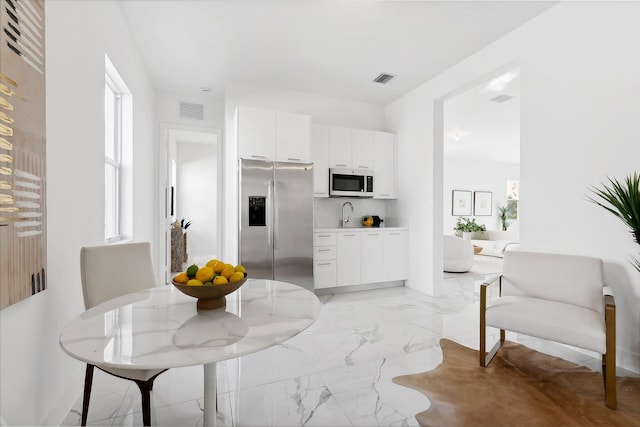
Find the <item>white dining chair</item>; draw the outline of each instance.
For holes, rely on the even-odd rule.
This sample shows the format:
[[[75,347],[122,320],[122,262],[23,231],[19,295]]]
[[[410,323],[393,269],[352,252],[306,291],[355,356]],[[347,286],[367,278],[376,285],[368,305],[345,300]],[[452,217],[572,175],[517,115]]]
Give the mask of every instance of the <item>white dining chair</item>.
[[[85,309],[89,309],[96,305],[119,296],[155,287],[156,283],[152,265],[150,246],[149,242],[117,244],[81,248],[80,255],[81,277]],[[97,367],[103,371],[115,376],[135,382],[141,391],[142,399],[143,422],[145,426],[151,425],[150,402],[150,392],[153,387],[153,383],[157,376],[167,370],[137,369],[120,369]],[[94,369],[95,365],[87,364],[86,369],[81,424],[86,426]]]

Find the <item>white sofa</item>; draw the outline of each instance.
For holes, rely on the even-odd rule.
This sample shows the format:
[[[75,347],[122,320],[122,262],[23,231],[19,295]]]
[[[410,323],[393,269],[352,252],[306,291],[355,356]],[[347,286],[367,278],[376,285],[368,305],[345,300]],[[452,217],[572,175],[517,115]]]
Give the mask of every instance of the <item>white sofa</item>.
[[[505,252],[511,250],[519,249],[519,236],[515,233],[509,231],[487,230],[486,232],[473,234],[471,241],[472,245],[480,247],[483,249],[476,255],[490,256],[502,258]]]
[[[443,248],[443,271],[448,272],[459,273],[469,271],[473,265],[474,257],[473,247],[470,240],[464,239],[459,237],[448,235],[444,235]]]

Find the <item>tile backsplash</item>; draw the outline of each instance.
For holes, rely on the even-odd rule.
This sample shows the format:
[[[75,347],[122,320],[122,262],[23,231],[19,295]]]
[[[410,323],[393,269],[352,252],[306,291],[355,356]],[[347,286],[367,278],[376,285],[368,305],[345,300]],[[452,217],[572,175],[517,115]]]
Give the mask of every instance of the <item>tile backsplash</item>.
[[[314,228],[329,228],[340,227],[343,204],[348,201],[353,205],[353,214],[349,207],[345,207],[345,215],[350,217],[351,225],[354,221],[359,223],[364,215],[377,215],[384,219],[382,226],[397,226],[400,224],[395,224],[393,218],[388,218],[387,211],[388,213],[387,203],[394,203],[391,201],[366,198],[355,198],[342,197],[338,198],[314,198]]]

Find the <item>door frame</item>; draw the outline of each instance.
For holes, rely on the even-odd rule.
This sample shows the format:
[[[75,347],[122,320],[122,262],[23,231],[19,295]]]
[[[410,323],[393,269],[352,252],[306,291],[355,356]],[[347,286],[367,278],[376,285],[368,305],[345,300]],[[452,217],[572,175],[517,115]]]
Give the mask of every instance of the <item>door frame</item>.
[[[174,138],[173,131],[186,131],[203,133],[215,135],[217,139],[217,199],[216,208],[217,214],[215,250],[217,254],[221,254],[222,244],[221,240],[222,222],[222,176],[223,154],[223,129],[198,126],[185,125],[170,123],[160,123],[159,135],[158,172],[158,243],[159,247],[157,265],[159,283],[169,284],[171,279],[171,217],[170,213],[171,201],[171,180],[170,144]]]

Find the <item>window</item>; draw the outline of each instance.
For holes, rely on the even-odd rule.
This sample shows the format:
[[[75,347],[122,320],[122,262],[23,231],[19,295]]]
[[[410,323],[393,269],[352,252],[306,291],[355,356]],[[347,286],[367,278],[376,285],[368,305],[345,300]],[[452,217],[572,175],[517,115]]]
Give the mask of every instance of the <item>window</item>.
[[[104,113],[105,132],[104,147],[105,156],[104,219],[104,237],[106,244],[132,237],[132,116],[132,96],[126,85],[108,57],[105,56]]]
[[[105,205],[105,241],[110,242],[120,240],[120,206],[121,204],[120,199],[122,136],[122,96],[110,77],[106,74],[105,85]]]

